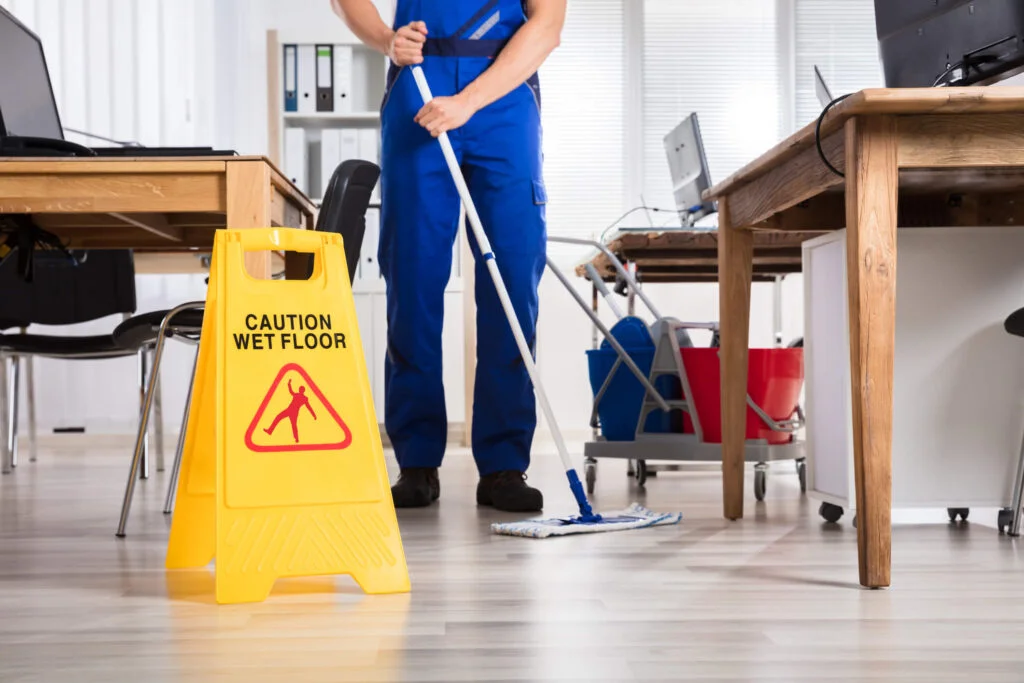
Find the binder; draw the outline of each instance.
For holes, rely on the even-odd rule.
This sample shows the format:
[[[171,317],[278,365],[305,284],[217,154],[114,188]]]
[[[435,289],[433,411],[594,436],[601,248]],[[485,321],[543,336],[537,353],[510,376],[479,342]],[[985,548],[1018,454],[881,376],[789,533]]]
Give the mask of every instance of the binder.
[[[378,253],[380,226],[380,214],[378,209],[368,208],[365,215],[365,230],[360,259],[361,265],[361,275],[363,280],[370,289],[376,289],[380,287],[382,277],[378,263]]]
[[[334,45],[334,82],[335,100],[334,111],[341,113],[350,113],[354,110],[353,97],[353,51],[350,45]]]
[[[316,45],[316,112],[334,112],[334,82],[333,49],[332,45]]]
[[[359,158],[379,165],[379,155],[378,130],[374,128],[368,128],[358,130],[359,142]]]
[[[285,148],[284,171],[291,181],[303,192],[308,194],[307,173],[306,131],[301,128],[285,128]]]
[[[360,158],[359,139],[358,135],[359,131],[354,129],[344,129],[340,131],[341,135],[340,147],[341,161]]]
[[[320,197],[323,198],[326,194],[327,187],[332,175],[341,163],[341,131],[334,129],[324,129],[321,134],[321,179],[322,185]]]
[[[293,44],[289,44],[283,46],[284,56],[284,71],[283,75],[284,95],[284,108],[285,112],[297,112],[298,108],[297,85],[297,46]]]
[[[359,158],[380,165],[379,142],[379,131],[373,127],[368,129],[361,129],[358,131],[359,141]],[[378,181],[373,190],[371,197],[371,202],[379,202],[380,181]]]
[[[302,113],[314,113],[316,109],[316,67],[315,50],[313,45],[298,45],[297,50],[297,69],[298,103],[297,112]]]

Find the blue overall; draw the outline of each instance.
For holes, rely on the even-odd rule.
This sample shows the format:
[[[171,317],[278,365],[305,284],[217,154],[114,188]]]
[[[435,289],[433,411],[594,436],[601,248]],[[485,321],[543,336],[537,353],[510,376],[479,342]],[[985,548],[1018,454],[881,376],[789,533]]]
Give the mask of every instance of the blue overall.
[[[413,120],[423,103],[410,69],[390,66],[382,109],[382,218],[379,261],[387,286],[388,345],[385,366],[385,426],[401,467],[438,467],[443,460],[448,430],[442,374],[442,331],[445,289],[449,279],[460,214],[460,199],[437,140]],[[448,133],[527,341],[535,349],[538,291],[546,254],[545,190],[542,174],[539,80],[534,76],[506,96],[477,112],[466,125]],[[480,476],[504,470],[526,471],[536,424],[535,398],[532,386],[487,268],[470,233],[470,242],[476,265],[477,365],[473,403],[472,448]],[[434,97],[455,95],[486,70],[505,44],[526,20],[522,0],[397,0],[395,27],[422,20],[429,30],[422,66]]]

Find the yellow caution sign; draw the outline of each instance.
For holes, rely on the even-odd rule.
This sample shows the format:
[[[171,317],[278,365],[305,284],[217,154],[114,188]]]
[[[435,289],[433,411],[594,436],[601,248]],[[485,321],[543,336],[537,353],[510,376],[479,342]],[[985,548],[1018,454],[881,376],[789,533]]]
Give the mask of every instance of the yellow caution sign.
[[[219,230],[215,239],[195,383],[166,562],[168,569],[202,567],[215,558],[215,594],[219,604],[265,600],[278,577],[350,574],[367,593],[402,593],[410,590],[406,563],[390,491],[343,248],[340,235],[290,229]],[[313,275],[309,280],[256,280],[243,267],[246,251],[272,250],[314,253]]]

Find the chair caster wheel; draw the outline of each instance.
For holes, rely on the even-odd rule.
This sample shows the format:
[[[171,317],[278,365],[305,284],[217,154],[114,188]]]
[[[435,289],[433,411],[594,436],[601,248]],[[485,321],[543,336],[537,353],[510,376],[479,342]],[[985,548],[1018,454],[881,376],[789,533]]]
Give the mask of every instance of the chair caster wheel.
[[[826,522],[834,524],[838,522],[844,514],[844,510],[839,506],[825,502],[824,502],[820,505],[818,513]]]
[[[967,521],[969,514],[969,508],[947,508],[947,512],[950,522],[956,522],[958,517],[965,522]]]
[[[999,509],[997,520],[998,529],[1000,534],[1004,534],[1008,533],[1012,524],[1014,514],[1012,509],[1007,508]]]

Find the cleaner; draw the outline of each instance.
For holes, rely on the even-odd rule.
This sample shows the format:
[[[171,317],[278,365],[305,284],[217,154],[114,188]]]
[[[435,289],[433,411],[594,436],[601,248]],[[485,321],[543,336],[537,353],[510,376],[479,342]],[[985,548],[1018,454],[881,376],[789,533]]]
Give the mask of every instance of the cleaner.
[[[625,510],[600,515],[594,512],[588,500],[581,481],[569,457],[566,446],[536,369],[531,350],[525,338],[480,219],[447,134],[442,132],[438,137],[450,173],[465,207],[467,217],[480,251],[481,257],[486,264],[508,322],[511,328],[542,410],[551,429],[571,490],[579,508],[579,515],[557,518],[541,518],[512,523],[497,523],[492,525],[492,532],[499,534],[539,538],[573,534],[623,530],[678,523],[682,513],[658,514],[635,503]],[[433,98],[423,70],[416,66],[412,72],[424,102],[429,103]]]
[[[487,222],[495,251],[503,260],[503,273],[526,336],[533,343],[539,306],[538,289],[544,266],[546,226],[541,147],[540,88],[536,72],[558,43],[567,0],[396,0],[393,26],[386,25],[371,0],[331,0],[335,10],[361,40],[389,57],[390,65],[381,111],[382,144],[380,268],[387,285],[387,355],[385,361],[384,423],[401,471],[391,491],[396,508],[431,506],[441,496],[438,472],[449,439],[442,371],[442,330],[445,296],[459,224],[460,202],[432,136],[447,132]],[[509,512],[537,512],[543,509],[543,494],[525,481],[537,419],[535,396],[482,260],[477,259],[477,366],[473,401],[472,450],[480,477],[476,493],[478,504]],[[422,67],[437,88],[437,100],[424,105],[409,69]]]

